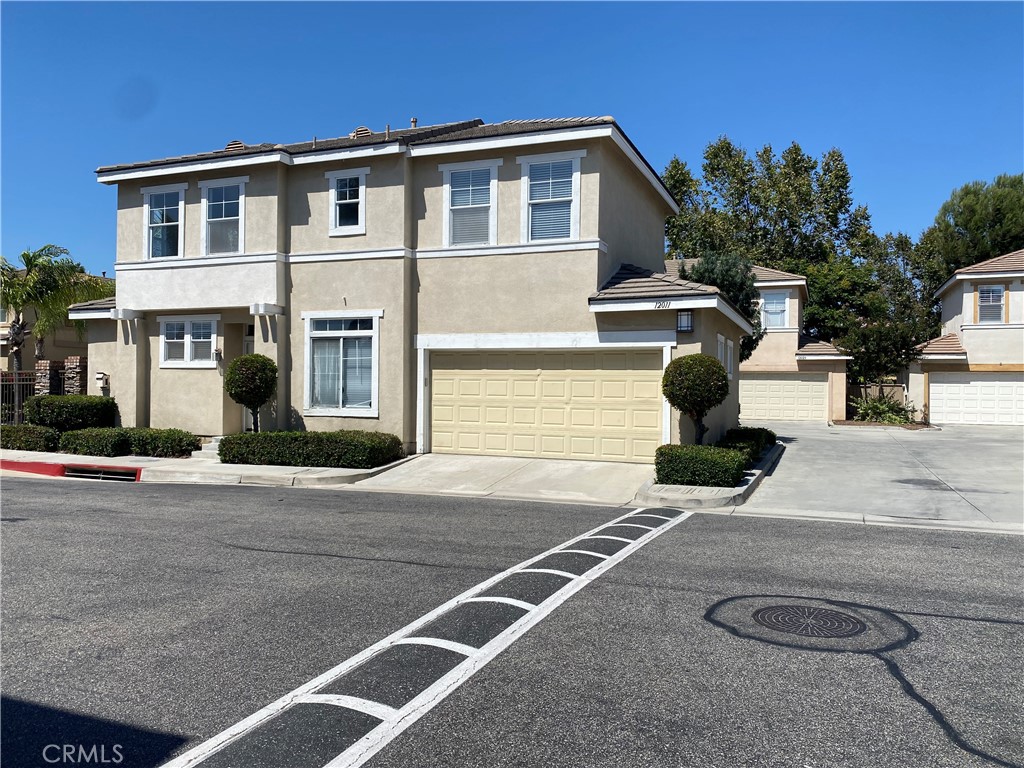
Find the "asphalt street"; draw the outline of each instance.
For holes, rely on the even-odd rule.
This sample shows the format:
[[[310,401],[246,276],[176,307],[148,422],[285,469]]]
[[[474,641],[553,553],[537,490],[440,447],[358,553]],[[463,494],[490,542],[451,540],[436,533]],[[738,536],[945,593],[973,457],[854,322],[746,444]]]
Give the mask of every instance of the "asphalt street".
[[[708,515],[670,521],[638,516],[601,545],[614,562],[582,554],[552,554],[532,567],[569,574],[523,573],[485,588],[470,617],[445,613],[419,630],[452,646],[403,645],[355,667],[322,691],[337,700],[293,707],[208,765],[322,765],[317,754],[375,729],[382,719],[336,704],[374,699],[385,713],[446,674],[580,574],[598,573],[435,702],[364,763],[371,766],[975,766],[1024,764],[1019,722],[1024,693],[1021,538],[1012,536]],[[23,768],[54,764],[52,744],[105,753],[107,764],[155,767],[201,744],[494,576],[621,516],[630,510],[495,500],[287,489],[145,485],[4,478],[2,498],[2,765]],[[90,765],[81,750],[59,764]],[[570,547],[601,549],[593,538]],[[275,762],[258,762],[277,748]]]

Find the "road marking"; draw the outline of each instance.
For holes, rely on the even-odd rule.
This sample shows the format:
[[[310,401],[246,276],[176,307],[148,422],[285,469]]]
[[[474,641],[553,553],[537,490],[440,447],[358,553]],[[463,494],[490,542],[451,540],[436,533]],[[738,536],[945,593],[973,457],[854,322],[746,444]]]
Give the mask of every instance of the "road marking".
[[[481,600],[480,594],[495,584],[544,558],[589,538],[607,538],[628,544],[614,554],[606,557],[585,573],[571,580],[537,606],[517,601],[511,604],[530,605],[526,613],[479,649],[468,649],[467,658],[381,722],[378,726],[328,763],[324,768],[356,768],[369,760],[380,750],[429,711],[459,686],[567,600],[605,572],[656,538],[691,517],[693,512],[684,512],[633,540],[598,534],[602,530],[645,510],[638,509],[571,539],[506,570],[469,589],[400,629],[167,763],[163,768],[191,768],[303,700],[389,647],[403,642],[442,646],[448,642],[430,638],[416,638],[415,632],[460,605],[472,600]],[[488,598],[495,602],[511,602],[506,598]]]
[[[535,604],[512,598],[497,596],[475,596],[466,599],[464,602],[488,602],[508,604],[522,609],[526,611],[531,611],[538,607]]]
[[[648,512],[644,512],[642,516],[647,517],[653,517],[668,521],[673,520],[674,518],[663,516]]]
[[[543,568],[524,568],[517,572],[520,573],[544,573],[564,577],[570,579],[574,579],[578,578],[578,574],[574,574],[564,571],[555,569]]]
[[[383,721],[393,719],[397,716],[398,710],[382,703],[352,696],[336,694],[305,694],[295,698],[295,704],[325,704],[342,707],[365,713]]]
[[[611,556],[600,553],[579,549],[561,549],[556,552],[579,554],[592,556],[603,560],[608,558]]]
[[[407,644],[432,646],[452,651],[468,657],[474,655],[479,649],[475,647],[453,641],[424,636],[418,636],[399,639],[393,643],[394,645]]]
[[[657,526],[649,526],[640,524],[630,523],[619,523],[616,527],[630,527],[641,528],[647,530],[654,530]]]

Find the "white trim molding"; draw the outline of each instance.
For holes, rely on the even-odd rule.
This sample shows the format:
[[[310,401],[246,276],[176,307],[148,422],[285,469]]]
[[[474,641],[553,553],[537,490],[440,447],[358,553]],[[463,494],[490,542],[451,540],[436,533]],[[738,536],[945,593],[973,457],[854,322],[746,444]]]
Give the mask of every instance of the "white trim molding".
[[[953,283],[959,281],[972,281],[972,282],[989,280],[1008,281],[1024,278],[1024,271],[1013,271],[1011,272],[971,273],[959,274],[955,273],[935,291],[932,298],[940,298]]]
[[[201,193],[200,224],[200,253],[205,256],[219,256],[244,255],[245,251],[245,185],[251,178],[247,175],[238,177],[204,180],[198,183]],[[219,252],[211,255],[208,251],[209,246],[208,193],[209,188],[229,187],[227,186],[238,186],[239,190],[238,209],[238,250],[234,252]]]
[[[676,344],[676,331],[672,330],[573,332],[551,333],[466,333],[444,334],[416,334],[414,342],[416,349],[463,350],[490,349],[513,349],[524,350],[547,349],[588,349],[622,347],[658,347]]]
[[[521,188],[520,192],[521,202],[521,243],[548,243],[570,241],[578,241],[580,233],[581,189],[581,158],[586,156],[588,152],[584,149],[569,151],[516,157],[516,161],[521,167]],[[530,240],[531,211],[529,167],[533,164],[549,163],[560,161],[572,161],[570,223],[570,234],[568,238]]]
[[[190,267],[241,264],[249,264],[273,262],[278,261],[283,262],[288,260],[283,254],[269,253],[256,254],[194,257],[184,258],[161,258],[149,261],[129,262],[115,262],[115,272],[122,272],[153,269],[186,268]]]
[[[113,320],[115,309],[83,309],[77,310],[69,308],[68,315],[69,320],[81,320],[102,319]]]
[[[407,248],[389,248],[385,249],[359,250],[355,251],[339,251],[319,253],[308,252],[285,255],[283,260],[288,263],[308,263],[376,259],[405,258],[413,258],[414,250]]]
[[[746,334],[753,334],[753,326],[720,296],[716,294],[706,296],[678,297],[660,300],[654,299],[635,299],[607,300],[589,303],[590,312],[653,311],[688,309],[715,308],[730,319]]]
[[[837,355],[826,355],[820,354],[816,355],[806,354],[803,355],[797,354],[794,359],[804,361],[829,362],[839,360],[850,360],[855,359],[851,356]],[[967,359],[965,355],[963,359]]]
[[[604,252],[608,252],[608,246],[603,240],[578,240],[576,241],[542,241],[525,245],[508,245],[446,248],[438,249],[420,249],[412,252],[413,258],[419,259],[511,255],[521,255],[537,253],[549,253],[597,250]]]
[[[498,167],[503,166],[503,159],[497,158],[484,160],[442,164],[438,165],[438,169],[443,175],[443,193],[442,245],[446,248],[455,247],[451,242],[451,176],[452,172],[488,169],[490,174],[489,186],[488,243],[466,244],[468,246],[493,246],[497,244],[498,200]]]
[[[249,306],[250,314],[257,317],[266,316],[277,316],[284,315],[285,311],[284,307],[280,305],[268,303],[255,303]]]
[[[329,203],[328,220],[329,224],[328,237],[335,237],[357,235],[363,235],[366,231],[365,217],[366,211],[366,178],[372,169],[368,167],[355,168],[326,171],[324,175],[328,182],[328,199]],[[340,226],[337,222],[337,211],[339,202],[337,198],[337,182],[341,179],[351,179],[358,178],[357,219],[356,224]]]

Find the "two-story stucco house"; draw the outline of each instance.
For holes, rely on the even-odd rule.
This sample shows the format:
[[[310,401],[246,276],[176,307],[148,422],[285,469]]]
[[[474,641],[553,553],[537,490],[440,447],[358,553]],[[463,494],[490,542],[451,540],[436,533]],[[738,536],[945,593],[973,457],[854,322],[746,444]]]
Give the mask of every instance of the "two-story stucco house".
[[[376,132],[361,127],[346,137],[285,145],[229,143],[224,150],[98,169],[99,182],[117,186],[117,301],[77,306],[71,316],[89,320],[90,368],[109,377],[89,385],[116,397],[124,424],[185,428],[207,436],[245,429],[243,410],[222,392],[224,366],[247,350],[276,360],[281,373],[276,399],[262,423],[276,429],[378,429],[400,435],[409,450],[650,462],[658,445],[680,436],[659,389],[662,371],[671,357],[698,351],[720,356],[735,372],[740,337],[751,328],[717,290],[664,275],[664,220],[678,205],[612,117],[484,123],[480,120]],[[738,421],[736,392],[710,417],[711,439]]]
[[[766,332],[749,359],[739,364],[740,374],[738,392],[742,418],[753,420],[791,420],[830,421],[846,419],[846,364],[851,358],[829,343],[817,340],[802,333],[804,307],[808,299],[807,280],[805,276],[754,265],[752,271],[761,302],[761,323]],[[668,269],[678,275],[680,264],[690,271],[698,259],[667,261]]]
[[[956,271],[934,294],[941,302],[942,333],[921,346],[921,357],[907,369],[908,398],[918,407],[918,417],[935,424],[985,424],[1024,425],[1024,250],[1018,250]]]

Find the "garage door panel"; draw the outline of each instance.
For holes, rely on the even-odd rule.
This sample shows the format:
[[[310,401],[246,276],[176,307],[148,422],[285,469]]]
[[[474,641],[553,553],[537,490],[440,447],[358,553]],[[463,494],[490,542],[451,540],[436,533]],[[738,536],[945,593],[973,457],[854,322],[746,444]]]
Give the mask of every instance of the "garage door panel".
[[[931,372],[929,376],[929,421],[938,424],[965,424],[1024,425],[1024,381],[1021,374],[994,372]]]
[[[436,353],[431,355],[431,429],[433,450],[504,455],[652,462],[657,446],[662,443],[661,350],[618,350],[585,352]]]
[[[828,402],[828,374],[803,373],[799,374],[761,374],[743,372],[739,382],[739,395],[742,418],[772,420],[793,420],[826,421]]]

